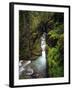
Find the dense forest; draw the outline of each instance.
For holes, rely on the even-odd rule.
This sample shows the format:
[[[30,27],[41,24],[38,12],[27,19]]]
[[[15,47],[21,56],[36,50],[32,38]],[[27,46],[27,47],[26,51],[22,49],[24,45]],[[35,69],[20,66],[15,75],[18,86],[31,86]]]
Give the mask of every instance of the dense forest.
[[[63,77],[64,75],[64,13],[54,12],[49,12],[33,11],[19,11],[19,60],[32,60],[32,61],[37,59],[41,54],[40,39],[43,33],[45,32],[46,34],[46,55],[47,69],[47,73],[48,77]]]

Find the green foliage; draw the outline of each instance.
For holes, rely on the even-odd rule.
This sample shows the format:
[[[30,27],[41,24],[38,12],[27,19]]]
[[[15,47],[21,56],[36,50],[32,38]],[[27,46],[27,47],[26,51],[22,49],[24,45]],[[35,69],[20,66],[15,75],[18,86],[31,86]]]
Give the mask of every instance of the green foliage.
[[[60,77],[64,76],[64,15],[63,13],[47,12],[31,11],[20,11],[19,14],[19,59],[22,60],[20,59],[26,60],[30,60],[28,59],[34,60],[40,55],[41,55],[40,39],[40,38],[44,31],[45,33],[46,31],[46,49],[47,59],[48,73],[47,71],[48,77]]]
[[[62,54],[60,54],[58,46],[54,47],[56,48],[49,48],[48,54],[47,59],[48,57],[48,64],[49,70],[48,68],[48,73],[50,77],[58,77],[61,76],[59,77],[63,76],[63,65],[61,65],[61,60],[60,55]]]
[[[58,22],[55,20],[56,22],[54,24],[54,28],[53,29],[49,31],[48,36],[49,36],[48,41],[49,42],[48,47],[48,54],[47,56],[48,60],[47,58],[48,62],[47,60],[48,64],[48,73],[49,77],[63,77],[64,75],[64,26],[62,21],[62,23]],[[53,41],[57,40],[56,41],[56,42]],[[58,20],[58,17],[57,18]]]

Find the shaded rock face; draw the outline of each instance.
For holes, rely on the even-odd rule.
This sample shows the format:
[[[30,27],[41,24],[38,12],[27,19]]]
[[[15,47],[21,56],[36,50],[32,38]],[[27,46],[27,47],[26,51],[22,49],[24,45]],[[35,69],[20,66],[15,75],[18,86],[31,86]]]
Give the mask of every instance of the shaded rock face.
[[[47,76],[46,71],[46,55],[45,51],[46,45],[45,37],[45,33],[44,33],[41,38],[41,50],[42,48],[41,52],[42,50],[42,55],[37,58],[37,59],[33,61],[27,60],[29,61],[23,61],[22,59],[22,63],[20,60],[19,64],[20,62],[19,66],[20,64],[19,71],[19,75],[20,79],[30,78],[28,79],[33,78],[46,78],[46,74]]]
[[[41,43],[42,55],[39,57],[32,63],[34,67],[35,71],[36,72],[37,72],[40,77],[41,78],[45,78],[46,76],[46,55],[45,51],[46,45],[45,34],[44,32],[41,38]]]
[[[44,53],[44,52],[42,52],[42,48],[43,48],[43,51],[46,49],[46,60],[47,60],[47,65],[48,67],[47,67],[47,72],[49,76],[48,77],[61,77],[61,76],[64,76],[64,38],[63,37],[64,37],[64,13],[60,13],[58,12],[58,13],[57,12],[41,12],[41,11],[19,11],[19,61],[23,60],[24,63],[25,63],[25,61],[29,61],[30,60],[31,62],[30,64],[28,64],[28,66],[30,65],[30,67],[28,67],[26,66],[26,68],[23,68],[21,70],[22,73],[24,73],[22,74],[21,78],[37,78],[37,77],[41,77],[42,76],[42,73],[40,71],[38,71],[39,69],[38,69],[39,67],[38,66],[40,66],[40,68],[43,68],[41,67],[43,64],[41,65],[41,64],[38,64],[38,62],[40,62],[42,57],[42,53]],[[46,33],[46,48],[43,48],[43,47],[45,47],[45,45],[43,45],[43,47],[41,46],[41,37],[42,37],[43,33]],[[25,75],[23,75],[23,74],[26,74],[28,72],[29,75],[31,69],[33,69],[34,72],[32,75],[29,76],[26,75],[26,77],[25,77]],[[42,45],[44,43],[44,41],[42,41]],[[25,72],[22,72],[22,71],[24,71],[23,69],[25,69]],[[45,60],[44,58],[42,61]],[[37,63],[38,65],[34,64]],[[43,71],[45,71],[45,69],[44,70],[42,69]],[[26,68],[29,70],[26,70]],[[44,57],[45,55],[43,54]],[[30,69],[27,68],[30,68]],[[37,60],[37,62],[36,61]],[[38,68],[37,67],[38,67]],[[37,68],[37,69],[36,69]],[[25,72],[26,72],[26,73]],[[40,72],[40,73],[39,73]],[[45,73],[45,72],[44,73]],[[41,74],[40,73],[41,73]]]
[[[36,12],[32,11],[34,12],[30,11],[31,12],[27,11],[20,11],[19,14],[19,60],[28,60],[29,59],[34,60],[38,58],[40,55],[41,57],[41,47],[40,46],[41,40],[40,40],[43,33],[45,32],[47,35],[48,31],[48,30],[52,29],[53,26],[50,26],[54,24],[50,23],[52,24],[48,23],[50,19],[48,15],[50,14],[46,12]]]
[[[24,76],[28,75],[29,76],[33,74],[33,70],[30,65],[31,63],[30,59],[29,61],[27,61],[21,60],[19,63],[19,77],[21,77],[23,75]]]

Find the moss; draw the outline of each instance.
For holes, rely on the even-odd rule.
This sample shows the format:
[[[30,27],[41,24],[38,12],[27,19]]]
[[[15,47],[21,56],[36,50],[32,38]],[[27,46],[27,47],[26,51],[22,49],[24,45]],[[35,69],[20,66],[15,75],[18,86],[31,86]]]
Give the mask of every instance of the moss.
[[[47,64],[48,68],[47,72],[50,78],[51,77],[60,77],[64,75],[64,15],[63,13],[49,12],[32,11],[31,11],[20,11],[19,14],[19,59],[22,60],[20,59],[26,60],[30,59],[34,60],[41,55],[41,50],[40,43],[41,45],[40,40],[41,40],[40,38],[45,31],[46,33],[46,48]]]

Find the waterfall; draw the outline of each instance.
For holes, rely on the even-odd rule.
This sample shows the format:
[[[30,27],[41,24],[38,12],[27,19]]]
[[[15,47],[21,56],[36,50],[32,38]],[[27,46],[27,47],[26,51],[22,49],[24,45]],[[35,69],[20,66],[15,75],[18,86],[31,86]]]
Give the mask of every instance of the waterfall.
[[[41,78],[46,77],[46,51],[45,53],[46,47],[46,42],[45,35],[47,34],[43,33],[43,35],[41,37],[41,46],[40,46],[42,51],[42,55],[37,58],[33,63],[34,67],[38,73]]]
[[[45,53],[46,43],[45,37],[45,33],[44,32],[41,38],[41,46],[42,52],[42,56],[45,57]]]
[[[30,77],[27,78],[31,78],[31,75],[35,74],[34,75],[34,77],[38,78],[41,77],[41,78],[46,77],[46,51],[45,53],[46,47],[46,41],[45,37],[46,39],[46,35],[44,32],[43,35],[41,37],[41,46],[40,46],[42,51],[42,55],[40,56],[35,60],[31,62],[31,60],[25,61],[21,60],[19,63],[19,75],[25,75],[25,77],[30,76]]]
[[[41,43],[42,55],[44,63],[46,63],[46,55],[45,51],[46,47],[46,42],[45,38],[46,34],[44,32],[41,38]]]

